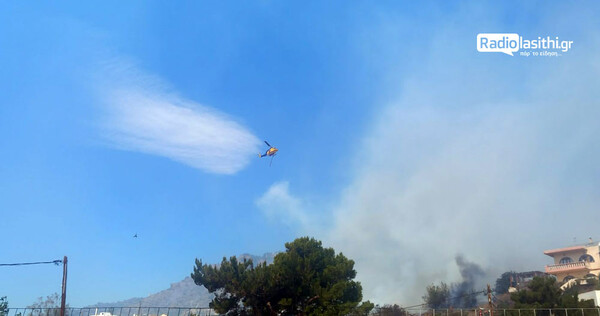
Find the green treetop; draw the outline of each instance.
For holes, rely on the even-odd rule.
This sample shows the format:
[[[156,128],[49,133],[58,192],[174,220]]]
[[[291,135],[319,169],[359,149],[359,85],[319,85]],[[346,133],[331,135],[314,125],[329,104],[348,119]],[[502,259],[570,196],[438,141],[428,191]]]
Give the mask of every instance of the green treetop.
[[[255,266],[251,260],[238,261],[236,257],[224,258],[220,266],[208,265],[197,259],[192,277],[197,285],[204,286],[216,296],[209,306],[218,312],[229,315],[324,315],[367,314],[374,304],[366,302],[359,306],[362,296],[362,288],[359,282],[353,281],[355,277],[354,262],[340,253],[336,255],[332,248],[323,248],[321,242],[309,237],[303,237],[285,245],[286,251],[276,255],[273,264],[269,265],[262,263]]]

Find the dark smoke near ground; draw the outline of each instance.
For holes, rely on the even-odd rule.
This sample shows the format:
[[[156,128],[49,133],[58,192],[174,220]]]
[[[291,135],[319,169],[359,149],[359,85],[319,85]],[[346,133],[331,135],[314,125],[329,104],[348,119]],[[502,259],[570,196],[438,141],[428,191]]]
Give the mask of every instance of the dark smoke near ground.
[[[456,263],[459,268],[459,271],[462,278],[462,281],[458,283],[453,283],[451,287],[451,306],[455,308],[470,308],[476,306],[478,302],[478,298],[482,294],[474,294],[477,292],[481,292],[482,289],[477,288],[477,287],[485,277],[486,273],[476,264],[468,261],[460,254],[455,257]]]

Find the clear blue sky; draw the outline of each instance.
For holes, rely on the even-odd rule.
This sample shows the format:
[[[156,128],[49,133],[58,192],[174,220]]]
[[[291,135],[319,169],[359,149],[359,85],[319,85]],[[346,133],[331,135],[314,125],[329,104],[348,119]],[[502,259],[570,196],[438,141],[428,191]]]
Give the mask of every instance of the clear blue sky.
[[[370,257],[383,262],[413,262],[397,253],[415,253],[421,242],[433,246],[437,242],[401,234],[419,226],[438,236],[449,233],[438,221],[437,206],[456,209],[447,211],[465,219],[457,229],[464,232],[496,220],[495,232],[505,229],[498,214],[505,212],[533,223],[558,224],[566,218],[552,215],[569,210],[585,218],[598,209],[598,62],[599,44],[598,3],[590,1],[569,6],[556,2],[507,3],[365,2],[354,1],[302,2],[258,1],[221,2],[100,1],[81,3],[26,3],[16,1],[0,4],[0,228],[3,238],[0,263],[54,260],[69,256],[69,302],[72,307],[153,294],[191,273],[195,257],[214,263],[224,256],[281,251],[284,243],[302,235],[311,234],[355,259],[366,290],[365,297],[392,300],[368,280],[387,279],[368,269]],[[518,33],[525,37],[556,36],[574,41],[573,49],[559,57],[538,58],[476,52],[475,35],[486,32]],[[0,295],[8,295],[10,307],[27,306],[41,296],[60,291],[61,267],[35,266],[0,269]],[[499,253],[462,247],[475,238],[467,234],[452,244],[439,274],[431,267],[410,282],[453,280],[452,258],[458,251],[481,265],[492,264],[511,240],[490,239]],[[537,229],[528,248],[537,256],[521,266],[528,269],[543,269],[542,249],[562,246],[576,236],[583,241],[596,232],[575,219],[569,228],[554,234]],[[261,141],[266,139],[281,150],[271,166],[255,154],[268,148]],[[394,303],[410,303],[411,295],[396,294]],[[384,213],[373,213],[361,205],[371,205]],[[501,268],[519,268],[500,261]],[[470,195],[475,187],[486,191]],[[382,247],[382,253],[364,252]],[[528,206],[518,211],[514,203]],[[389,219],[369,223],[375,217]]]

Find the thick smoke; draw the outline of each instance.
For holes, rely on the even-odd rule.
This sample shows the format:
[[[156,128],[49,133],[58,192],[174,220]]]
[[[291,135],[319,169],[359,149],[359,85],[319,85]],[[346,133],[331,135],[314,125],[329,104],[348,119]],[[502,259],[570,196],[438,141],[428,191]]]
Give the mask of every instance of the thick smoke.
[[[459,271],[462,278],[462,281],[452,285],[451,289],[451,300],[452,298],[451,306],[457,308],[468,308],[476,306],[478,301],[478,295],[476,294],[482,290],[476,287],[481,286],[481,281],[486,275],[483,269],[476,264],[468,261],[461,255],[457,255],[455,259],[456,263],[459,268]]]
[[[444,280],[449,283],[462,282],[461,272],[456,269],[456,254],[461,253],[490,271],[485,277],[469,267],[466,281],[491,283],[505,271],[541,271],[551,260],[542,254],[544,250],[570,245],[573,237],[597,231],[594,222],[586,219],[596,218],[600,195],[596,194],[600,181],[600,149],[597,145],[600,133],[597,78],[600,74],[600,65],[594,56],[600,42],[597,34],[584,33],[586,48],[554,59],[532,60],[521,57],[480,55],[462,47],[471,47],[474,39],[473,27],[451,25],[435,38],[430,48],[432,59],[421,60],[420,71],[401,80],[396,89],[402,92],[396,101],[381,109],[370,130],[357,147],[356,164],[348,168],[352,179],[344,189],[334,209],[334,226],[324,234],[324,241],[354,260],[358,279],[362,282],[365,298],[380,303],[397,303],[405,306],[419,304],[426,286]],[[467,37],[461,44],[445,40]]]

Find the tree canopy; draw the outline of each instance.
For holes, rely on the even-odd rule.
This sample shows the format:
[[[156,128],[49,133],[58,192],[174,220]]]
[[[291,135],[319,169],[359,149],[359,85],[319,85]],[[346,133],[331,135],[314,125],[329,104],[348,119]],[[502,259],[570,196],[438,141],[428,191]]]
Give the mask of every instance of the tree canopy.
[[[578,301],[578,291],[574,288],[562,292],[559,288],[554,277],[534,277],[528,285],[528,289],[523,289],[511,294],[511,298],[515,303],[515,308],[560,308],[593,307],[593,302],[585,301]]]
[[[2,296],[4,297],[0,297],[0,316],[4,316],[8,315],[8,310],[9,312],[8,305],[8,301],[6,296]]]
[[[439,285],[432,284],[427,286],[425,295],[422,298],[426,306],[433,309],[458,308],[471,308],[476,306],[478,302],[477,296],[483,292],[474,290],[471,284],[467,282],[453,283],[450,285],[441,281]]]
[[[517,273],[513,271],[507,271],[502,274],[497,280],[496,278],[495,286],[494,290],[496,294],[501,294],[508,293],[509,288],[511,284],[511,277],[515,275]]]
[[[427,306],[433,309],[448,308],[450,304],[450,290],[449,286],[445,283],[441,281],[440,285],[436,285],[432,284],[426,287],[426,294],[422,297],[424,301]]]
[[[191,276],[197,285],[206,287],[215,297],[209,306],[219,313],[230,315],[320,315],[367,314],[374,305],[366,302],[359,306],[362,296],[362,288],[359,282],[353,281],[355,277],[354,262],[340,253],[336,255],[332,248],[323,248],[321,242],[309,237],[304,237],[285,244],[286,251],[276,255],[273,264],[260,263],[256,265],[250,260],[238,261],[236,257],[224,258],[219,266],[203,264],[201,260],[196,259],[194,270]]]

